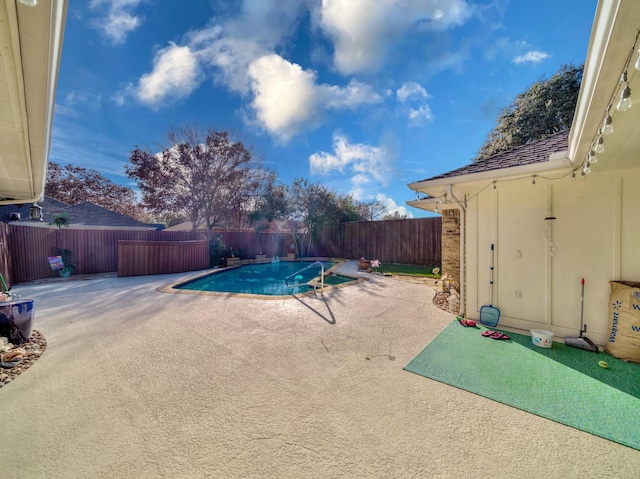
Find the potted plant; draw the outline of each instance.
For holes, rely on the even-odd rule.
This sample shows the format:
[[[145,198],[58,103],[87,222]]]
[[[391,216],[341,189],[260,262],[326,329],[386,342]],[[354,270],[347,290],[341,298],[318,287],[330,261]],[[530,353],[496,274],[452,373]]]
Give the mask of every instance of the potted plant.
[[[236,250],[235,252],[231,246],[230,248],[230,257],[227,257],[225,261],[226,261],[226,265],[227,267],[232,266],[236,266],[240,264],[240,261],[239,254],[237,258]]]
[[[61,257],[63,266],[55,269],[61,277],[68,277],[72,274],[76,267],[76,265],[72,263],[72,251],[64,249],[62,230],[63,227],[69,227],[71,221],[67,213],[61,213],[54,217],[50,224],[58,227],[58,247],[56,250],[56,255]]]
[[[368,271],[368,270],[370,266],[369,262],[365,257],[361,257],[358,261],[358,270],[363,270]]]

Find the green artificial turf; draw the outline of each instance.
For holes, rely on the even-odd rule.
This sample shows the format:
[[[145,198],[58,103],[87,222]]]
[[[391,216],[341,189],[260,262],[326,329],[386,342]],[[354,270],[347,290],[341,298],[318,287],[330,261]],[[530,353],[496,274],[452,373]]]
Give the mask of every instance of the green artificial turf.
[[[439,278],[432,271],[434,267],[432,266],[407,265],[397,264],[390,264],[382,263],[378,271],[382,273],[395,274],[411,275],[412,276],[424,277]]]
[[[532,345],[530,336],[510,333],[511,341],[500,341],[480,336],[485,327],[463,328],[456,319],[406,366],[406,370],[497,401],[639,450],[640,444],[640,365],[626,362],[604,353],[595,353],[574,348],[555,342],[549,350]],[[610,368],[604,369],[598,365],[598,361],[606,361]]]

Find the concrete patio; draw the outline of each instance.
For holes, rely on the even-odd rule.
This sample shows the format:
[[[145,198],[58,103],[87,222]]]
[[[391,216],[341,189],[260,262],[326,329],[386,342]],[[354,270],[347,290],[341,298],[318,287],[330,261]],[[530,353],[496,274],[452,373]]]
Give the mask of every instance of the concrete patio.
[[[371,281],[319,295],[268,301],[244,298],[160,293],[156,289],[188,275],[116,278],[102,275],[85,280],[46,282],[16,285],[13,292],[36,300],[36,327],[46,338],[49,346],[35,365],[1,390],[0,474],[12,478],[189,478],[212,477],[309,478],[354,477],[389,478],[457,478],[478,477],[507,478],[571,477],[615,478],[640,477],[640,452],[402,370],[454,317],[431,304],[435,291],[424,285],[362,273]],[[355,261],[344,266],[355,274]]]

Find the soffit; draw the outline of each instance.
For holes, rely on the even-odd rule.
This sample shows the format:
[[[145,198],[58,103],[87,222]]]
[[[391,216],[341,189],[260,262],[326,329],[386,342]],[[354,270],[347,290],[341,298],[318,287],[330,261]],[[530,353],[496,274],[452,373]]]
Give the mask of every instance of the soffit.
[[[613,119],[614,133],[604,137],[605,152],[598,154],[599,162],[591,168],[593,173],[637,167],[640,163],[637,154],[640,143],[640,137],[637,133],[637,126],[640,121],[640,73],[633,68],[638,57],[637,48],[632,50],[640,24],[640,3],[636,0],[600,0],[597,9],[589,45],[581,90],[571,131],[569,149],[569,156],[578,167],[584,162],[602,124],[607,107],[612,104],[611,114]],[[615,109],[622,88],[619,79],[631,54],[630,63],[627,71],[633,107],[625,112],[620,112]]]
[[[67,4],[66,0],[38,0],[36,7],[27,7],[14,0],[0,0],[0,204],[34,202],[42,197],[48,159],[55,92]]]

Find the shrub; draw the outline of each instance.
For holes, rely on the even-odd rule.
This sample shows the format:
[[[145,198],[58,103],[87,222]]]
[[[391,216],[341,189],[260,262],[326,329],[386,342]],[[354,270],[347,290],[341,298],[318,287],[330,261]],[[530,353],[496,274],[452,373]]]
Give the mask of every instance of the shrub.
[[[221,264],[223,260],[224,256],[226,252],[226,246],[220,234],[213,239],[209,240],[209,249],[210,263],[210,267],[217,266]]]

